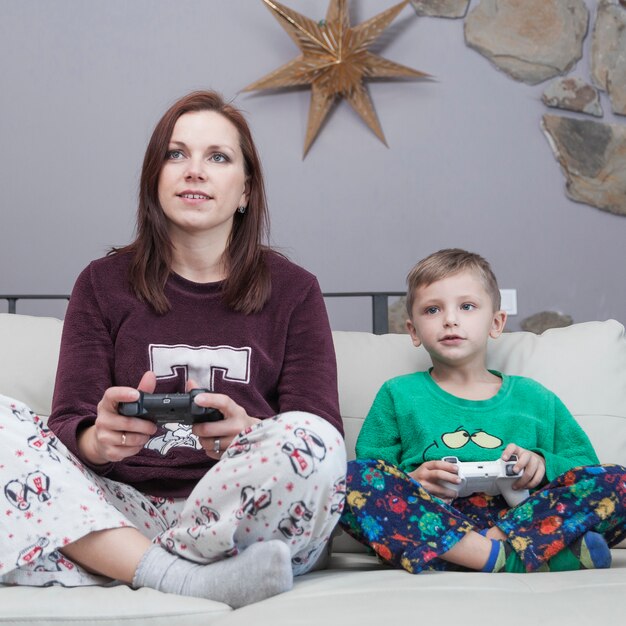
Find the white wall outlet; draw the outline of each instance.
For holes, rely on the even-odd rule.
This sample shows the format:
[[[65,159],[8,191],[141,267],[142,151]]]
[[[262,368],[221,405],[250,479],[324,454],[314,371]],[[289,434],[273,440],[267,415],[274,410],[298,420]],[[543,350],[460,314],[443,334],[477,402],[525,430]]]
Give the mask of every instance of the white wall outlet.
[[[501,297],[501,309],[505,311],[509,316],[517,315],[517,289],[500,289]]]

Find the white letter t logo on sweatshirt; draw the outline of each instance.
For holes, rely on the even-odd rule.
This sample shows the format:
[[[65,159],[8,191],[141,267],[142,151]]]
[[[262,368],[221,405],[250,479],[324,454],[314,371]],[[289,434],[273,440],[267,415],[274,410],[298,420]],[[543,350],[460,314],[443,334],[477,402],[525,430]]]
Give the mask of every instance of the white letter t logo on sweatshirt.
[[[243,383],[248,383],[250,378],[250,365],[251,347],[237,348],[226,346],[203,346],[195,347],[187,345],[165,345],[151,344],[149,348],[151,368],[159,380],[176,377],[176,370],[183,368],[187,374],[187,379],[193,379],[202,387],[212,390],[216,371],[222,371],[224,380]]]

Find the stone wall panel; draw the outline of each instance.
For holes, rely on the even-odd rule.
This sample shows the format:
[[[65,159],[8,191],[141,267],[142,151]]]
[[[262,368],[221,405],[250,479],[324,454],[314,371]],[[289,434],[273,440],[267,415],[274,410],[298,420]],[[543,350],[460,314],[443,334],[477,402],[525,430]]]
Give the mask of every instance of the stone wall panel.
[[[530,84],[537,84],[555,76],[567,73],[582,56],[582,44],[588,28],[589,12],[583,0],[482,0],[469,14],[465,23],[465,38],[468,45],[490,60],[494,65],[515,79]]]
[[[545,114],[542,119],[542,128],[548,140],[566,178],[566,194],[573,200],[584,203],[612,213],[626,216],[626,126]]]
[[[591,71],[592,81],[601,89],[608,92],[613,112],[626,116],[626,10],[615,0],[599,0],[593,34],[591,53]]]

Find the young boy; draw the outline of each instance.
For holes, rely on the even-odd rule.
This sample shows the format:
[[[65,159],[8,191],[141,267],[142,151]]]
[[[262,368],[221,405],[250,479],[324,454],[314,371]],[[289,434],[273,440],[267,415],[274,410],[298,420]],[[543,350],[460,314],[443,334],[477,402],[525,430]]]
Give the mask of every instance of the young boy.
[[[610,546],[620,542],[626,531],[626,470],[618,466],[600,466],[589,439],[559,398],[535,381],[486,369],[487,340],[501,336],[507,316],[500,308],[500,291],[490,266],[481,256],[458,249],[440,250],[418,263],[407,276],[407,327],[416,348],[422,344],[432,359],[432,369],[388,380],[380,390],[366,418],[356,444],[356,459],[348,467],[346,507],[340,523],[350,534],[373,549],[386,562],[415,574],[426,569],[468,569],[489,572],[513,572],[602,568],[611,567]],[[461,462],[508,460],[516,454],[515,471],[524,473],[514,483],[514,490],[530,490],[531,496],[511,509],[501,495],[476,494],[458,498],[451,485],[460,483],[456,464],[441,459],[454,456]]]

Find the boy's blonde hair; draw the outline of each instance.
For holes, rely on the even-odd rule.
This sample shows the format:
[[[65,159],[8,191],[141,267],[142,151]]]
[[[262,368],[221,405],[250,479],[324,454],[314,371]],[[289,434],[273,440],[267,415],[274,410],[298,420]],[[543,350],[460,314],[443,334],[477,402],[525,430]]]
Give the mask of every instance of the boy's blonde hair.
[[[480,255],[456,248],[440,250],[419,261],[411,270],[407,277],[407,286],[406,306],[409,318],[412,318],[412,310],[416,291],[419,287],[423,287],[463,271],[472,271],[477,273],[491,299],[495,312],[501,309],[501,295],[496,278],[488,262]]]

